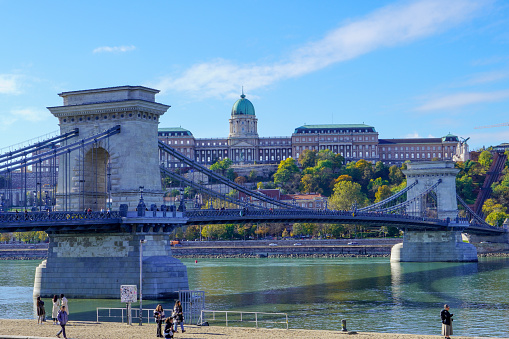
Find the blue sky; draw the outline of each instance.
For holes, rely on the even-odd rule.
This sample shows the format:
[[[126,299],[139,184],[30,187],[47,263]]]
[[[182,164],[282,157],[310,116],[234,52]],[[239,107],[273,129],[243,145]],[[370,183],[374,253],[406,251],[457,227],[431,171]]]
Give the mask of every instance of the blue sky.
[[[509,142],[509,126],[479,129],[475,127],[509,122],[509,1],[457,0],[388,1],[374,0],[352,1],[139,1],[0,1],[0,149],[59,129],[57,121],[45,107],[62,105],[60,92],[125,85],[142,85],[162,90],[155,100],[172,106],[161,119],[160,127],[182,127],[188,129],[197,137],[227,137],[229,130],[228,119],[243,85],[245,93],[255,106],[259,136],[288,136],[302,124],[363,123],[374,126],[381,138],[438,137],[451,133],[467,138],[472,149]]]

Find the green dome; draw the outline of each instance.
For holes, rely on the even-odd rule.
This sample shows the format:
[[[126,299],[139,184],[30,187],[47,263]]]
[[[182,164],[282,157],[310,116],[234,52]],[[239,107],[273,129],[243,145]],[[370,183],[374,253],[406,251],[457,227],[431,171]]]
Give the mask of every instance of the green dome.
[[[245,99],[245,95],[243,94],[242,94],[240,99],[235,102],[232,109],[232,116],[235,115],[255,115],[255,112],[253,104],[247,99]]]

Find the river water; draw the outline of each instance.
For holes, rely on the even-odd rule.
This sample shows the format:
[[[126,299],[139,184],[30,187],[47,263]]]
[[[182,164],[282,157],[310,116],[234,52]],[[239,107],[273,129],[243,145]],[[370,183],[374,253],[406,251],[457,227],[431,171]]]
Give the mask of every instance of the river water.
[[[248,258],[244,259],[199,259],[197,263],[190,259],[181,260],[187,265],[191,290],[202,290],[206,292],[206,308],[214,310],[233,310],[288,313],[290,328],[341,329],[341,319],[346,319],[348,329],[358,331],[409,333],[435,335],[440,333],[440,311],[444,303],[448,303],[454,316],[454,335],[501,337],[509,337],[509,258],[481,258],[479,263],[390,263],[388,258],[286,258],[282,259],[266,258]],[[0,261],[0,318],[34,318],[32,292],[35,269],[39,261],[8,261]],[[123,307],[119,300],[70,300],[69,305],[71,320],[95,320],[95,307]],[[51,312],[51,301],[45,299],[47,314]],[[145,301],[144,308],[152,307],[157,301]],[[162,303],[166,310],[171,307],[171,302],[166,301]]]

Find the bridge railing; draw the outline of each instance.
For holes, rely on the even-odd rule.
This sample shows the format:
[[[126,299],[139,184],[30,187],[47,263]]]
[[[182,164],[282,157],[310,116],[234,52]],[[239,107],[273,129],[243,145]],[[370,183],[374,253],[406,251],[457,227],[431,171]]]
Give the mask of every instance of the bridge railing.
[[[41,212],[30,212],[4,212],[0,213],[0,223],[4,222],[31,222],[54,221],[86,220],[87,220],[121,219],[120,212],[116,211],[96,212],[76,212],[70,211],[48,212],[47,211]]]
[[[441,219],[428,217],[414,216],[406,214],[397,214],[374,211],[365,212],[357,211],[335,210],[324,209],[314,210],[299,210],[285,209],[263,210],[231,209],[227,210],[208,210],[188,211],[184,212],[184,217],[189,218],[238,217],[277,216],[291,216],[295,217],[302,216],[335,216],[368,217],[384,217],[409,220],[416,220],[428,222],[442,223],[448,223],[447,219]],[[458,218],[457,221],[467,222],[468,219]]]

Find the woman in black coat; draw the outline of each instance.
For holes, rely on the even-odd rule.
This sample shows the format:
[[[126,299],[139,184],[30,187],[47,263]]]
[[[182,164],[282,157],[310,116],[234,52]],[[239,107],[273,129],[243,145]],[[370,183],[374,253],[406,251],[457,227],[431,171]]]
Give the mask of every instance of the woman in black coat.
[[[441,312],[442,328],[442,334],[446,339],[450,339],[450,335],[454,334],[453,333],[452,324],[452,318],[453,314],[449,313],[449,305],[445,304],[444,308]]]

